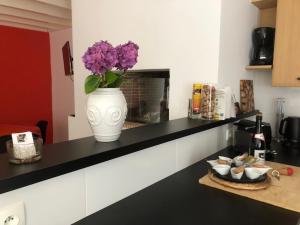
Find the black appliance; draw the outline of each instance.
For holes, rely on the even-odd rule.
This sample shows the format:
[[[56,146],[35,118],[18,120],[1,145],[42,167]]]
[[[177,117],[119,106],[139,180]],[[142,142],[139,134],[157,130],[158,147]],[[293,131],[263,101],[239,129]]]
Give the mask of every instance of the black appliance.
[[[284,138],[284,142],[287,146],[288,145],[300,146],[300,117],[288,117],[284,119],[283,119],[280,124],[279,132]]]
[[[250,61],[250,65],[272,65],[273,63],[274,42],[275,38],[275,29],[270,27],[262,27],[254,29],[254,30],[252,34],[252,42],[253,46],[251,52]]]
[[[235,128],[234,137],[234,142],[233,147],[235,152],[240,153],[249,152],[249,149],[252,142],[252,139],[253,135],[256,131],[256,123],[255,121],[245,120],[241,120],[238,122],[234,123],[236,130]],[[272,135],[271,127],[269,123],[263,122],[262,125],[262,130],[264,134],[266,147],[266,150],[270,150],[271,147]]]

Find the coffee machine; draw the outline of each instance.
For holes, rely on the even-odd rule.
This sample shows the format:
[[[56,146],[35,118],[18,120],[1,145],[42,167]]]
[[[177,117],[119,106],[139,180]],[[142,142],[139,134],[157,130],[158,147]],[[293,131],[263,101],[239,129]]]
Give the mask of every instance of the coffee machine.
[[[275,38],[275,29],[270,27],[262,27],[254,29],[254,30],[252,34],[252,43],[253,45],[251,50],[250,59],[250,65],[272,65],[273,63],[274,42]]]

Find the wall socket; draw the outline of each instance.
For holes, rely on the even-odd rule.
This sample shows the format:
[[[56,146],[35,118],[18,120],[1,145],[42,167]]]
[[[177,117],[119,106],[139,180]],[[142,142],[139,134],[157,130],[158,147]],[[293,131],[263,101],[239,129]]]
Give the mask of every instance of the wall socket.
[[[19,202],[12,204],[2,208],[0,208],[0,225],[26,225],[25,220],[25,216],[24,203],[22,202]]]

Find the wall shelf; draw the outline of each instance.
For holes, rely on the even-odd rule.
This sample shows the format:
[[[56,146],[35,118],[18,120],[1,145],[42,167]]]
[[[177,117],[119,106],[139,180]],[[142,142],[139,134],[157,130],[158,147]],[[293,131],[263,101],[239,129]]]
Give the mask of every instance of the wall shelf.
[[[266,70],[270,70],[271,72],[272,68],[272,65],[249,65],[248,67],[247,65],[245,69],[248,70],[259,70],[257,71]]]
[[[255,5],[256,7],[260,9],[264,9],[273,8],[277,6],[277,0],[251,0],[251,3]]]

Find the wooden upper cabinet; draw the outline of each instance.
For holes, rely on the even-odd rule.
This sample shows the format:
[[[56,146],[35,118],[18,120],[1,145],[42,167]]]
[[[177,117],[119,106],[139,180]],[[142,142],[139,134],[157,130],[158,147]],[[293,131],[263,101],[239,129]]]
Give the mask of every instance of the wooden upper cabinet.
[[[274,58],[273,65],[272,82],[273,86],[279,86],[300,87],[300,0],[277,0],[276,33],[275,41]]]

